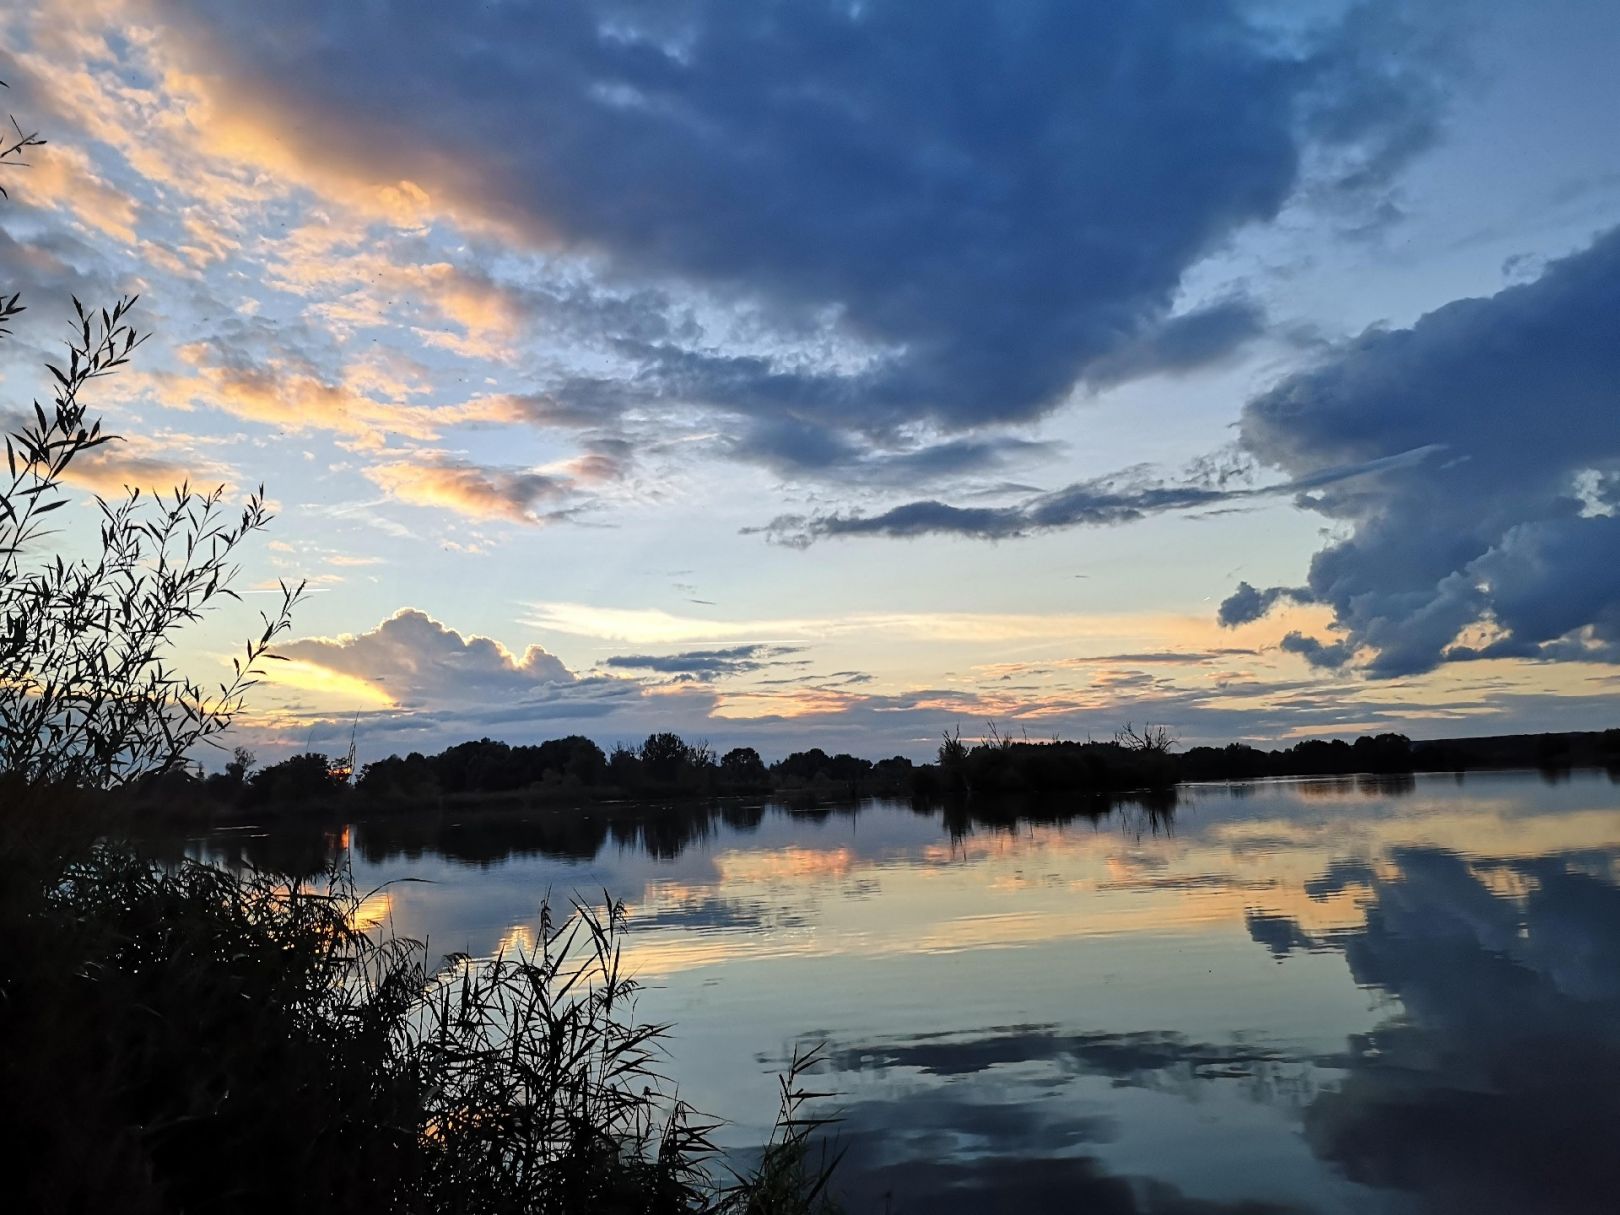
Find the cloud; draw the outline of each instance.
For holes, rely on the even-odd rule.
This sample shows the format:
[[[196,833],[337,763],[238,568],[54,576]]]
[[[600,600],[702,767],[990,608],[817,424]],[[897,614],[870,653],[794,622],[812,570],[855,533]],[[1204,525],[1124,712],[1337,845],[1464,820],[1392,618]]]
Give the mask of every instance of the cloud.
[[[1222,672],[1195,664],[1183,673],[1158,664],[1165,677],[1119,684],[1092,679],[1087,669],[1015,686],[986,673],[982,679],[895,691],[799,680],[790,688],[757,676],[736,690],[723,683],[590,675],[549,683],[503,670],[519,660],[452,663],[450,672],[419,674],[416,659],[400,662],[406,673],[369,678],[359,661],[345,665],[353,675],[325,666],[333,641],[271,672],[277,682],[243,726],[248,745],[278,752],[310,746],[342,749],[356,727],[368,754],[441,748],[469,738],[492,737],[515,743],[582,732],[605,746],[664,730],[710,739],[720,751],[739,745],[755,745],[768,759],[813,746],[871,756],[899,753],[921,760],[934,756],[941,734],[959,727],[969,736],[992,720],[1006,736],[1107,738],[1126,721],[1163,723],[1187,746],[1245,740],[1271,744],[1314,735],[1344,737],[1393,730],[1424,738],[1548,729],[1583,729],[1612,710],[1613,694],[1608,686],[1580,687],[1555,693],[1505,691],[1495,675],[1481,683],[1453,682],[1406,691],[1388,683],[1352,681],[1325,690],[1318,679],[1284,679],[1265,668]],[[443,647],[454,655],[456,633]]]
[[[0,340],[24,342],[30,350],[56,362],[63,350],[62,339],[70,335],[67,325],[72,315],[70,298],[73,294],[86,301],[112,301],[119,297],[105,273],[85,271],[84,264],[96,262],[89,248],[75,235],[59,230],[36,234],[21,242],[0,226],[0,266],[4,267],[4,290],[7,296],[18,294],[24,310],[6,324],[11,335]],[[41,395],[48,390],[42,382]]]
[[[1083,670],[1098,666],[1194,666],[1214,664],[1233,658],[1252,658],[1262,654],[1261,650],[1249,647],[1221,647],[1199,650],[1172,650],[1113,653],[1032,661],[991,663],[974,666],[974,670],[988,676],[1005,679],[1014,676],[1044,674],[1067,669]]]
[[[1336,669],[1342,667],[1353,657],[1354,648],[1347,642],[1325,643],[1317,638],[1296,631],[1287,633],[1280,641],[1282,650],[1302,656],[1312,668]]]
[[[1310,591],[1306,588],[1271,587],[1261,592],[1246,581],[1240,581],[1236,589],[1219,607],[1218,618],[1222,625],[1233,627],[1252,622],[1265,616],[1273,606],[1286,601],[1310,602]]]
[[[1264,28],[1235,4],[1075,6],[1058,0],[1004,6],[796,3],[742,19],[728,6],[701,0],[644,8],[569,0],[545,6],[411,7],[410,14],[305,0],[263,13],[216,0],[173,0],[153,6],[178,79],[205,92],[215,152],[258,162],[343,199],[409,194],[410,210],[512,235],[630,282],[670,284],[709,302],[705,333],[603,322],[638,396],[877,439],[917,422],[952,430],[1033,418],[1062,404],[1075,388],[1217,360],[1258,331],[1255,305],[1231,299],[1177,313],[1185,273],[1247,225],[1268,220],[1312,181],[1338,197],[1375,188],[1432,139],[1447,80],[1432,46],[1392,20],[1385,5],[1357,6],[1347,18]],[[729,340],[740,317],[757,340]],[[485,296],[465,301],[483,318]]]
[[[382,701],[405,708],[474,703],[493,704],[521,703],[550,693],[576,679],[557,657],[534,645],[518,657],[490,638],[463,635],[416,609],[405,608],[364,634],[296,640],[279,646],[278,652],[292,664],[284,671],[279,663],[270,673],[279,684],[327,686],[309,678],[310,671],[333,674],[376,692]]]
[[[1314,470],[1286,483],[1255,487],[1228,487],[1229,471],[1220,463],[1194,471],[1198,479],[1168,483],[1141,466],[998,507],[961,507],[933,500],[906,503],[872,516],[835,514],[813,516],[783,515],[760,527],[742,528],[743,534],[762,534],[773,543],[802,548],[824,538],[871,535],[899,538],[944,534],[991,540],[1015,538],[1039,532],[1083,526],[1109,526],[1137,521],[1151,515],[1204,508],[1222,508],[1266,498],[1297,496],[1338,483],[1422,465],[1443,449],[1437,444],[1429,444],[1389,456]]]
[[[59,146],[53,140],[50,147],[35,150],[25,171],[8,177],[5,183],[14,203],[46,209],[61,209],[73,217],[78,223],[101,232],[122,243],[133,244],[136,239],[133,227],[136,213],[135,204],[126,194],[115,188],[98,173],[82,149]]]
[[[1549,264],[1538,278],[1486,298],[1456,300],[1401,330],[1372,329],[1309,370],[1291,376],[1245,406],[1241,426],[1241,445],[1259,461],[1297,478],[1324,464],[1373,460],[1428,444],[1444,444],[1443,458],[1386,466],[1379,476],[1312,486],[1298,500],[1349,532],[1314,555],[1304,588],[1257,589],[1244,584],[1220,609],[1223,623],[1250,620],[1284,598],[1328,604],[1344,641],[1310,649],[1301,638],[1294,646],[1320,665],[1335,665],[1365,651],[1370,674],[1393,677],[1424,671],[1448,660],[1503,656],[1620,661],[1620,381],[1620,346],[1613,318],[1620,313],[1620,228],[1599,236],[1589,247]]]
[[[1266,318],[1260,306],[1251,299],[1239,297],[1220,301],[1166,321],[1101,361],[1090,372],[1088,380],[1098,387],[1152,374],[1181,374],[1218,362],[1264,332]]]
[[[366,476],[398,500],[418,505],[443,507],[474,518],[493,518],[532,525],[568,517],[573,508],[565,505],[572,499],[575,479],[534,470],[483,466],[434,452],[371,465],[363,470]]]
[[[455,412],[383,400],[329,380],[314,367],[292,356],[273,357],[260,361],[235,344],[221,347],[196,343],[180,348],[181,359],[192,367],[191,373],[156,373],[149,378],[162,402],[172,406],[218,408],[239,418],[295,433],[326,429],[361,447],[381,447],[391,435],[426,441],[437,438],[442,428],[459,420]]]
[[[682,676],[702,682],[711,682],[719,678],[751,673],[771,667],[785,665],[782,660],[801,651],[803,647],[760,644],[749,644],[721,649],[698,650],[662,656],[644,655],[613,656],[602,661],[601,665],[609,668],[644,671]]]
[[[1190,634],[1198,639],[1224,640],[1215,628],[1196,617],[1134,615],[942,612],[846,612],[831,616],[722,618],[711,616],[678,615],[656,608],[621,608],[599,603],[549,601],[530,603],[523,622],[534,628],[576,636],[650,647],[690,644],[743,644],[759,636],[779,641],[807,641],[842,635],[969,643],[1047,641],[1071,646],[1099,638],[1110,639],[1103,644],[1116,644],[1119,638],[1179,639]]]
[[[138,489],[146,493],[168,495],[183,484],[205,492],[219,486],[229,487],[239,479],[235,471],[198,450],[195,441],[174,433],[117,435],[117,417],[104,417],[104,429],[115,436],[108,442],[79,453],[62,473],[61,481],[108,498],[122,498],[127,489]],[[30,418],[0,411],[0,432],[13,436],[34,421]]]
[[[884,450],[840,432],[795,418],[755,419],[724,447],[727,455],[765,465],[786,476],[813,475],[819,479],[859,485],[916,486],[947,478],[986,473],[1057,453],[1062,445],[1007,435],[983,435],[909,444],[897,442]]]
[[[188,451],[186,441],[173,436],[155,437],[127,436],[84,453],[75,460],[63,477],[66,481],[105,496],[121,496],[126,487],[167,495],[183,484],[205,491],[221,485],[228,487],[238,477],[234,471],[195,451]]]
[[[314,219],[291,232],[270,251],[267,275],[272,286],[306,300],[309,313],[339,332],[374,327],[407,328],[416,341],[473,360],[510,360],[542,337],[603,348],[613,341],[636,343],[664,341],[688,331],[679,309],[666,292],[652,288],[627,288],[581,281],[577,268],[559,269],[510,249],[444,250],[419,234],[385,236],[351,216],[340,227]]]

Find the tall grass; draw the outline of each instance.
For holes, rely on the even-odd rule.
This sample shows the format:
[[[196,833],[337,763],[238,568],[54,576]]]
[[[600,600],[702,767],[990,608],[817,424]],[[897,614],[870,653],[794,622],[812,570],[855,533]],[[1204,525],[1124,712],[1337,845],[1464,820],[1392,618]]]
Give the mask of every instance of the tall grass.
[[[709,1136],[715,1127],[676,1098],[659,1070],[666,1027],[636,1019],[636,986],[621,967],[622,907],[576,905],[556,917],[547,909],[535,942],[484,961],[458,956],[433,966],[423,945],[367,929],[360,894],[340,872],[309,884],[187,861],[163,866],[103,842],[54,864],[27,848],[0,856],[0,923],[7,945],[0,977],[0,1136],[25,1167],[5,1181],[18,1210],[168,1212],[340,1209],[411,1212],[722,1212],[745,1215],[825,1210],[826,1170],[812,1161],[809,1141],[820,1120],[801,1117],[803,1059],[784,1081],[783,1117],[756,1167],[729,1175]]]

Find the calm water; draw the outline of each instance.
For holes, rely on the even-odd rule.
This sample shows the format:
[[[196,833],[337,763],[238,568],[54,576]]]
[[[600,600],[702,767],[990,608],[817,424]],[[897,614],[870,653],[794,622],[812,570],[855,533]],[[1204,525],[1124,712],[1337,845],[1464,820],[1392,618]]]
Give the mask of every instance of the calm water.
[[[838,1178],[852,1210],[955,1212],[1031,1211],[1610,1212],[1620,1204],[1620,787],[1598,772],[1551,783],[1532,773],[1417,778],[1415,782],[1300,781],[1186,788],[1168,805],[1065,815],[1052,806],[993,822],[879,801],[813,815],[765,805],[713,813],[447,815],[354,824],[344,837],[363,887],[401,879],[373,904],[402,933],[481,955],[532,932],[543,897],[609,891],[632,908],[626,955],[645,984],[641,1014],[677,1024],[669,1070],[694,1105],[732,1119],[731,1143],[757,1142],[774,1110],[774,1077],[798,1042],[825,1041],[849,1151]],[[222,833],[200,845],[209,855],[285,864],[317,861],[327,841],[292,829]]]

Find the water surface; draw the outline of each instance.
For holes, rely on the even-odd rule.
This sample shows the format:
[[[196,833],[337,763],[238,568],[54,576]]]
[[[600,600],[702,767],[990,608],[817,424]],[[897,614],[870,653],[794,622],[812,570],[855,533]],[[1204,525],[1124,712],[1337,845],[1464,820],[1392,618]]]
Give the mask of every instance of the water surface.
[[[838,1090],[846,1155],[838,1180],[852,1210],[955,1212],[1033,1211],[1608,1212],[1620,1207],[1620,872],[1620,788],[1602,773],[1506,774],[1191,786],[1156,804],[1008,806],[982,813],[876,802],[806,813],[775,805],[623,811],[443,813],[356,823],[331,839],[293,826],[220,832],[200,844],[206,854],[282,865],[317,863],[329,843],[346,847],[364,889],[392,883],[371,908],[402,933],[479,956],[533,936],[542,899],[611,894],[631,907],[625,956],[644,984],[642,1016],[676,1023],[668,1070],[693,1105],[732,1120],[728,1143],[758,1142],[775,1108],[775,1077],[798,1043],[824,1042],[828,1060],[816,1085]]]

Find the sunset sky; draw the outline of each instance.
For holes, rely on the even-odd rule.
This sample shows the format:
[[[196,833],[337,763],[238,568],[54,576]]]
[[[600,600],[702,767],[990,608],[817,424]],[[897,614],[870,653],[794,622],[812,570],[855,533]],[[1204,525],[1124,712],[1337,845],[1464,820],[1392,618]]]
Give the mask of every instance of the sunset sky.
[[[4,351],[0,408],[15,416],[46,389],[39,367],[65,336],[71,293],[98,305],[135,291],[149,343],[94,399],[126,441],[76,473],[80,488],[265,483],[278,517],[241,555],[243,600],[188,633],[177,661],[215,679],[281,578],[313,589],[239,739],[271,753],[345,747],[354,728],[363,759],[486,735],[519,742],[582,732],[606,745],[662,728],[775,757],[801,747],[926,757],[944,731],[1104,737],[1127,721],[1163,723],[1185,743],[1399,730],[1421,737],[1620,725],[1620,6],[1606,0],[1404,5],[1038,0],[240,3],[235,0],[0,0],[0,103],[50,142],[0,178],[0,285],[29,304]]]

